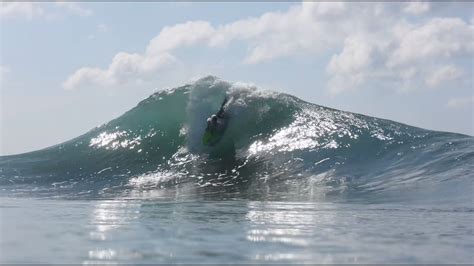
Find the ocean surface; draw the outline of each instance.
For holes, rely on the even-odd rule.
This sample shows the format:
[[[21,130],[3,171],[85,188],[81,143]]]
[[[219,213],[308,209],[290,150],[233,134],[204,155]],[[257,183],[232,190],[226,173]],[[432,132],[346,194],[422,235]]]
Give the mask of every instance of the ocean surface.
[[[34,152],[0,157],[0,263],[274,263],[474,263],[474,170],[474,137],[459,134],[426,130],[391,121],[328,108],[306,102],[293,96],[259,89],[251,85],[227,82],[210,76],[184,86],[155,93],[121,116],[67,142]],[[229,99],[229,124],[221,141],[214,147],[203,146],[202,139],[207,117],[218,110],[225,96]]]

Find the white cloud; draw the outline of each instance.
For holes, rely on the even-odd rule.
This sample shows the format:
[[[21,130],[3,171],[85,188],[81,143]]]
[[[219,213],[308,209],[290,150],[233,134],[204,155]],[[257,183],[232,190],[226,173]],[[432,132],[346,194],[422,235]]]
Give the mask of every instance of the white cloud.
[[[455,109],[459,109],[471,106],[474,104],[474,96],[469,96],[471,97],[464,97],[454,98],[450,99],[446,105],[447,107]]]
[[[271,60],[275,58],[289,56],[296,54],[317,54],[323,52],[329,47],[335,44],[345,35],[345,31],[340,23],[336,23],[343,15],[347,10],[345,3],[337,2],[323,2],[319,3],[311,2],[303,2],[301,5],[293,6],[286,12],[272,12],[266,13],[259,17],[241,20],[225,25],[219,26],[211,41],[211,45],[220,45],[239,40],[247,41],[249,44],[249,53],[244,60],[245,63],[254,64]]]
[[[406,7],[402,10],[406,13],[416,15],[422,14],[430,10],[430,3],[428,2],[408,2],[410,3],[406,3]]]
[[[174,57],[167,53],[163,53],[155,56],[151,55],[144,56],[136,53],[132,54],[121,52],[116,55],[107,69],[85,67],[78,70],[63,83],[63,88],[70,90],[79,87],[92,85],[92,86],[96,85],[106,87],[113,85],[128,83],[132,80],[139,81],[139,79],[148,75],[164,66],[168,65],[174,61]]]
[[[416,61],[434,57],[437,61],[440,58],[450,58],[457,55],[462,55],[474,52],[474,46],[472,45],[474,30],[473,25],[469,25],[458,18],[434,18],[425,24],[419,25],[411,25],[396,33],[394,37],[397,43],[397,47],[390,56],[387,62],[387,67],[394,67],[406,64],[410,64]]]
[[[81,6],[77,3],[71,2],[64,2],[60,1],[53,4],[49,3],[27,2],[0,2],[0,18],[7,19],[25,19],[29,20],[37,18],[51,18],[57,16],[52,7],[59,7],[62,11],[66,10],[69,14],[85,17],[90,16],[93,14],[92,10],[85,8]]]
[[[120,60],[115,57],[107,69],[83,68],[71,75],[66,83],[69,88],[88,83],[100,85],[114,84],[140,79],[172,61],[161,58],[173,58],[172,54],[174,50],[185,46],[204,45],[213,48],[222,48],[231,43],[240,42],[247,46],[248,52],[242,62],[249,64],[256,64],[278,58],[299,55],[320,60],[319,55],[330,53],[334,53],[327,65],[328,87],[333,94],[368,86],[372,83],[387,81],[397,89],[413,89],[429,86],[437,86],[442,83],[462,77],[463,69],[454,59],[465,56],[472,56],[474,49],[472,44],[474,33],[474,26],[458,18],[442,18],[432,17],[430,3],[380,3],[304,2],[293,6],[284,12],[268,12],[258,17],[248,18],[221,25],[213,25],[206,21],[191,21],[163,28],[157,36],[151,40],[143,53],[139,54],[120,53]],[[405,18],[407,12],[411,14],[419,14],[422,19],[415,23]]]
[[[290,55],[301,50],[307,51],[320,50],[330,40],[314,42],[326,31],[313,28],[300,27],[312,20],[311,11],[324,16],[335,16],[345,6],[340,3],[305,3],[294,7],[284,13],[266,13],[260,17],[241,20],[228,24],[213,27],[208,21],[192,21],[163,28],[157,36],[151,40],[144,53],[139,55],[144,60],[150,60],[147,58],[160,58],[164,56],[171,57],[170,52],[175,49],[200,43],[213,47],[221,47],[233,41],[250,41],[254,46],[244,62],[256,63],[282,56]],[[107,69],[86,68],[80,69],[70,76],[64,85],[71,88],[80,84],[89,84],[94,83],[98,85],[111,84],[116,84],[117,75],[107,75],[103,74],[113,72],[110,67],[117,64],[111,63]],[[135,71],[136,76],[128,75],[132,79],[141,77],[141,71]],[[295,42],[300,36],[307,36],[299,42]],[[321,23],[321,27],[329,27],[328,23]],[[101,82],[105,79],[110,79],[106,82]],[[137,65],[136,69],[143,69]]]
[[[332,94],[336,94],[346,90],[350,90],[357,87],[364,82],[368,76],[367,74],[374,64],[376,50],[380,48],[373,38],[366,34],[350,35],[344,42],[344,47],[340,54],[333,55],[327,67],[327,72],[331,77],[328,84]]]
[[[44,10],[41,6],[36,3],[26,2],[0,2],[0,18],[24,18],[29,20],[44,15]]]
[[[341,53],[334,55],[327,67],[329,78],[328,86],[331,93],[335,94],[360,87],[383,81],[388,81],[399,90],[409,90],[428,86],[435,87],[447,82],[460,79],[464,72],[460,66],[454,65],[457,57],[472,56],[473,51],[472,40],[474,34],[473,25],[469,25],[457,18],[433,18],[419,24],[410,24],[403,20],[393,20],[389,25],[389,29],[374,29],[371,33],[364,32],[364,27],[355,30],[345,41]]]
[[[163,28],[159,35],[152,39],[143,54],[121,52],[116,55],[107,69],[85,67],[78,70],[74,73],[63,83],[63,87],[67,89],[73,89],[79,87],[93,85],[103,86],[103,87],[137,81],[159,69],[171,64],[175,62],[175,58],[168,52],[182,46],[191,45],[209,39],[214,30],[209,23],[201,21],[196,21],[176,25],[172,27],[167,27]]]
[[[463,70],[462,70],[457,67],[453,65],[445,65],[447,66],[442,66],[438,68],[434,71],[427,77],[425,81],[428,86],[432,87],[436,87],[446,82],[451,81],[458,79],[462,77],[464,73]]]
[[[157,36],[151,40],[145,52],[150,55],[155,55],[167,52],[180,47],[192,45],[200,42],[204,42],[208,41],[210,37],[214,34],[215,30],[208,22],[202,21],[192,21],[170,27],[166,27],[162,29],[158,36]]]

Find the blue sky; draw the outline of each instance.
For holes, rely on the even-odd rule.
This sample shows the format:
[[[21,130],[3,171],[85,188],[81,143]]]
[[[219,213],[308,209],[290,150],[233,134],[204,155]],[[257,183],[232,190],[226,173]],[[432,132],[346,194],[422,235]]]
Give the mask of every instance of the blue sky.
[[[75,137],[118,116],[158,89],[181,85],[211,73],[225,80],[253,83],[263,88],[289,93],[316,104],[393,120],[424,128],[474,135],[473,114],[473,83],[474,23],[472,3],[315,3],[59,3],[0,3],[1,140],[0,155],[11,154],[43,148]]]

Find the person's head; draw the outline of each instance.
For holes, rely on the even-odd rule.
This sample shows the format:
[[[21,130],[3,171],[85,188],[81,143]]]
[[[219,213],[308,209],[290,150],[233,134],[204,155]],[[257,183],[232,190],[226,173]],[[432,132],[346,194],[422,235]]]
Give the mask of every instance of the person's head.
[[[212,123],[213,121],[214,123],[217,122],[217,117],[215,114],[211,116]]]

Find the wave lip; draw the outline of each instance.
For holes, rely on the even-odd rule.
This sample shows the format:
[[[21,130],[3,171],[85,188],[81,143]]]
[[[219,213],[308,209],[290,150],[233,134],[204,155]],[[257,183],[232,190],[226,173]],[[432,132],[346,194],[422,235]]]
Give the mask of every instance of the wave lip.
[[[133,193],[155,190],[184,191],[190,195],[205,193],[263,198],[284,197],[322,199],[387,201],[420,200],[432,202],[467,202],[472,191],[474,152],[474,137],[457,134],[426,130],[391,121],[333,109],[309,103],[290,95],[262,90],[252,85],[229,82],[209,76],[192,83],[176,88],[155,93],[121,116],[74,139],[42,150],[18,155],[0,157],[0,184],[8,191],[28,191],[33,185],[45,193],[66,195],[93,194],[97,196]],[[223,139],[216,147],[209,148],[202,145],[201,140],[207,118],[218,109],[224,97],[229,98],[229,124]]]

